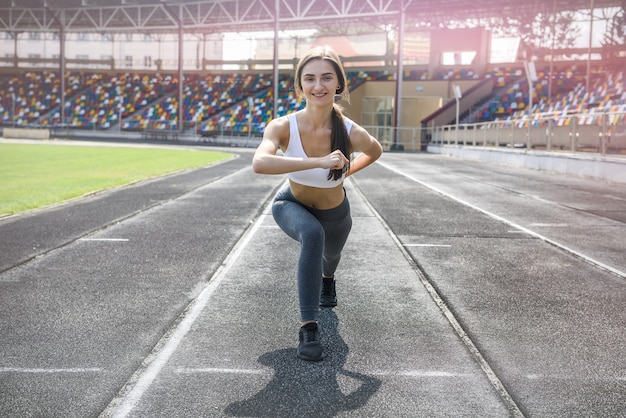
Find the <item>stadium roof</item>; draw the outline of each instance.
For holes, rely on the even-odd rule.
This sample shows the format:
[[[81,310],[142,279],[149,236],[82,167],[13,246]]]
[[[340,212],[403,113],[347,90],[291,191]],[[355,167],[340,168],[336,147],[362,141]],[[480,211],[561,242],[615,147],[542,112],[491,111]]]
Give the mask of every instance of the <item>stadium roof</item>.
[[[524,14],[551,13],[555,11],[569,11],[609,7],[624,7],[624,0],[377,0],[111,0],[104,2],[100,0],[3,0],[0,9],[0,31],[57,31],[62,23],[64,31],[75,32],[95,31],[100,32],[176,32],[181,26],[185,31],[202,32],[250,31],[319,28],[339,29],[351,26],[383,25],[396,24],[402,9],[407,27],[414,25],[436,27],[445,27],[460,21],[496,17],[515,17]]]

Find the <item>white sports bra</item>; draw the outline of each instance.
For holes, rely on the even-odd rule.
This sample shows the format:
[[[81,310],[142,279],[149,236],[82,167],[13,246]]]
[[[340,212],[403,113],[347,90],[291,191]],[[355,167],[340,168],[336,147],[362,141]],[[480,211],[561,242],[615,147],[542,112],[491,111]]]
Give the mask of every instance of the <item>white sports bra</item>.
[[[307,186],[321,188],[332,188],[341,184],[345,178],[345,172],[339,180],[328,180],[329,169],[321,168],[314,168],[288,173],[288,178],[293,182]],[[288,117],[290,128],[290,137],[288,146],[283,156],[289,157],[308,158],[303,148],[300,136],[295,113],[290,113]],[[344,122],[349,135],[353,122],[349,119],[344,117]]]

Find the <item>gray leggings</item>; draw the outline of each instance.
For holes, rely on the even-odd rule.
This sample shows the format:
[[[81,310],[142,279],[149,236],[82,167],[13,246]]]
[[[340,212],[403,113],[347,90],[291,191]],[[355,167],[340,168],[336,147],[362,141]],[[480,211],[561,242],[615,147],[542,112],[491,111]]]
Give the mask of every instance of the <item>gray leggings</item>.
[[[341,257],[341,252],[350,232],[352,224],[349,202],[347,198],[337,207],[327,210],[320,210],[305,206],[296,199],[287,185],[277,193],[272,206],[272,211],[275,221],[286,234],[301,243],[297,278],[301,321],[318,320],[322,276],[333,277]]]

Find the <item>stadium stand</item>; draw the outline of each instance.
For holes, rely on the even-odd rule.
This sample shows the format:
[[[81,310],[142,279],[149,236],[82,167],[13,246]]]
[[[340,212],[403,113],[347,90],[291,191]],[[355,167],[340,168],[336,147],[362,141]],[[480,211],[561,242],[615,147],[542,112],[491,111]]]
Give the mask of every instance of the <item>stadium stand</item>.
[[[594,69],[589,93],[585,89],[585,75],[580,67],[568,65],[554,70],[552,74],[552,94],[548,91],[550,73],[548,67],[537,73],[539,80],[534,84],[533,113],[537,116],[566,116],[570,114],[577,113],[584,115],[591,115],[603,112],[626,112],[626,96],[624,92],[624,71],[617,68],[598,67]],[[526,78],[521,68],[509,68],[493,68],[489,76],[494,80],[495,94],[476,114],[472,121],[484,122],[498,119],[507,120],[513,120],[522,117],[527,111],[529,88]],[[583,124],[595,119],[583,118]]]
[[[171,130],[177,128],[178,102],[176,96],[178,89],[178,78],[172,74],[72,72],[66,75],[66,122],[71,128],[138,130]],[[261,133],[270,116],[273,97],[271,74],[222,73],[205,75],[191,74],[185,76],[183,110],[187,124],[184,129],[192,129],[206,137],[227,132],[234,134]],[[554,68],[552,75],[552,93],[548,92],[550,72],[548,67],[543,67],[538,73],[539,80],[534,84],[533,112],[539,115],[565,116],[574,112],[582,114],[581,124],[598,123],[597,114],[604,112],[622,112],[617,119],[622,122],[626,108],[626,93],[624,89],[624,69],[618,66],[593,68],[589,93],[585,87],[585,68],[570,64]],[[59,75],[53,71],[31,71],[4,77],[0,83],[0,112],[2,126],[53,126],[60,122]],[[522,68],[513,66],[494,66],[482,77],[493,81],[493,95],[476,104],[477,111],[472,115],[465,115],[464,121],[479,122],[498,120],[512,120],[523,116],[527,111],[529,87]],[[404,70],[404,80],[412,80],[477,79],[476,74],[471,69],[443,69],[432,78],[423,70]],[[282,74],[280,82],[278,115],[286,114],[299,106],[289,74]],[[353,90],[368,81],[390,81],[395,76],[388,71],[352,71],[348,74]]]

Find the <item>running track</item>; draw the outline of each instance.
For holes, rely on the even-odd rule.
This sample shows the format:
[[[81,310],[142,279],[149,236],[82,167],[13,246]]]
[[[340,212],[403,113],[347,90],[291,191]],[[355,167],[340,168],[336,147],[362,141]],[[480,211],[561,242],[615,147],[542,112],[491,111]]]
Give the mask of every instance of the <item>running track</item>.
[[[390,417],[452,416],[483,417],[622,417],[626,400],[626,186],[426,154],[385,153],[378,163],[346,182],[355,223],[338,274],[338,308],[321,311],[326,360],[311,365],[296,358],[297,314],[294,274],[298,247],[275,226],[267,205],[285,177],[255,175],[250,168],[251,150],[235,149],[237,157],[217,165],[173,175],[98,194],[46,210],[0,219],[0,416],[91,417],[353,416]]]

